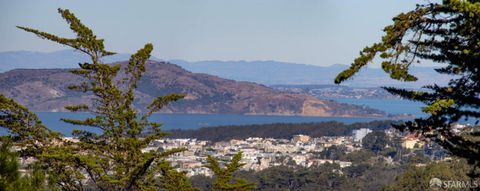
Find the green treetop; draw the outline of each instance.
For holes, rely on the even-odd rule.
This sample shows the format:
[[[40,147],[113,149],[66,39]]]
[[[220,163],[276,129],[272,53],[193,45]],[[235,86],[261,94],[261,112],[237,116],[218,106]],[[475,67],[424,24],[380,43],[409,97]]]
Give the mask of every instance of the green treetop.
[[[432,84],[424,87],[427,91],[401,89],[390,87],[384,88],[391,93],[399,95],[404,98],[425,103],[423,111],[429,114],[427,118],[421,118],[395,126],[401,130],[405,130],[421,135],[427,139],[435,141],[454,154],[468,159],[477,165],[480,161],[480,139],[478,126],[472,126],[462,133],[456,133],[451,130],[452,124],[464,119],[476,119],[476,125],[480,116],[480,31],[480,0],[444,0],[439,3],[431,3],[417,6],[414,10],[400,14],[393,18],[393,24],[384,28],[385,33],[381,41],[363,49],[348,69],[340,73],[335,79],[335,83],[340,83],[350,78],[362,68],[376,58],[380,60],[383,69],[393,79],[404,81],[414,81],[418,79],[409,73],[409,69],[415,63],[428,60],[441,65],[436,71],[441,74],[449,75],[451,79],[448,84],[444,86],[434,83],[436,79],[431,79]]]
[[[105,50],[103,40],[96,37],[90,29],[83,24],[68,10],[57,10],[70,26],[71,30],[76,34],[76,38],[64,38],[34,29],[23,27],[17,27],[23,30],[35,34],[41,38],[53,41],[73,48],[90,56],[92,62],[79,64],[80,68],[71,70],[73,74],[83,77],[84,81],[77,84],[72,84],[67,88],[82,93],[89,93],[93,98],[91,103],[69,106],[64,107],[73,112],[89,112],[94,115],[84,120],[68,119],[61,119],[65,122],[76,125],[87,126],[101,130],[99,134],[84,130],[73,129],[72,135],[76,137],[78,141],[69,140],[62,137],[59,133],[53,132],[43,125],[36,115],[13,100],[0,95],[0,127],[6,128],[10,133],[4,139],[14,141],[14,146],[18,149],[19,157],[33,157],[41,170],[45,171],[50,185],[66,190],[194,190],[184,173],[172,168],[166,158],[172,154],[184,151],[187,148],[177,148],[161,152],[155,151],[146,152],[142,151],[152,141],[163,137],[166,133],[160,130],[160,124],[148,121],[149,116],[158,111],[168,103],[182,99],[183,95],[173,94],[157,97],[141,114],[133,107],[135,89],[145,70],[147,62],[153,49],[152,44],[147,44],[130,57],[128,64],[108,64],[102,63],[102,58],[116,53]],[[12,174],[13,178],[18,177],[18,167],[15,161],[15,154],[9,158],[1,159],[1,164],[7,164],[5,173]],[[3,176],[4,168],[0,180],[1,189],[7,187]],[[8,146],[3,140],[1,146]],[[42,171],[36,170],[34,174]],[[43,177],[39,175],[34,177]]]
[[[33,155],[41,160],[49,174],[55,174],[54,181],[63,188],[69,190],[84,190],[85,186],[89,184],[101,190],[151,190],[158,187],[155,176],[160,172],[162,162],[168,155],[185,150],[181,148],[161,152],[141,152],[153,140],[163,137],[165,133],[160,130],[160,124],[149,122],[148,117],[170,102],[179,100],[184,96],[174,94],[157,97],[148,107],[146,112],[140,116],[133,107],[134,93],[138,82],[145,70],[145,66],[153,48],[152,44],[147,44],[141,49],[132,55],[127,65],[115,64],[113,65],[102,63],[102,57],[115,54],[104,49],[103,39],[98,39],[89,28],[84,25],[68,10],[59,9],[58,11],[70,26],[71,30],[76,34],[76,38],[71,39],[59,37],[48,33],[25,27],[17,27],[43,38],[74,48],[90,56],[92,62],[79,64],[80,68],[70,71],[86,80],[78,84],[71,84],[68,89],[85,93],[90,93],[94,96],[92,105],[83,104],[65,107],[71,112],[90,112],[96,115],[85,120],[63,119],[63,121],[76,125],[88,126],[100,129],[102,133],[98,134],[83,130],[75,130],[71,133],[78,138],[79,142],[65,141],[57,138],[57,143],[48,142],[40,154]],[[33,140],[43,141],[41,137]],[[19,132],[13,130],[14,134]]]
[[[214,172],[215,176],[213,177],[215,178],[212,190],[215,191],[242,191],[253,190],[255,187],[253,183],[250,183],[243,179],[239,178],[234,178],[234,172],[245,165],[242,163],[240,163],[242,152],[238,152],[238,153],[234,155],[230,162],[226,163],[223,168],[220,164],[216,159],[211,156],[207,158],[208,163],[207,167]]]

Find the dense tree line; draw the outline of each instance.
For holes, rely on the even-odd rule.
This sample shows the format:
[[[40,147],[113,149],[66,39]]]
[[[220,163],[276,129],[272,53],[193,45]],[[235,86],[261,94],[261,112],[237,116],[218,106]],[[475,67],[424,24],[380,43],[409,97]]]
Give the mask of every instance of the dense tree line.
[[[387,191],[408,190],[433,190],[430,184],[430,182],[433,178],[437,178],[444,181],[462,181],[466,183],[469,182],[473,185],[468,185],[464,187],[461,185],[455,185],[450,188],[445,185],[440,186],[435,189],[440,190],[479,190],[479,185],[474,185],[473,182],[480,183],[480,178],[472,179],[469,173],[470,172],[474,171],[473,166],[468,164],[466,160],[462,159],[455,159],[450,161],[434,162],[430,163],[425,166],[416,166],[413,164],[408,165],[403,173],[395,179],[395,181],[390,184],[384,186],[383,190]]]
[[[289,167],[281,166],[268,168],[259,172],[247,171],[240,171],[236,173],[238,177],[242,177],[252,182],[256,183],[257,187],[255,190],[270,191],[283,191],[294,190],[305,191],[328,190],[379,190],[386,185],[394,182],[396,177],[404,171],[401,166],[390,166],[380,162],[376,164],[368,164],[364,163],[342,169],[337,164],[327,164],[316,167],[305,168],[301,167]],[[195,176],[190,178],[193,185],[203,190],[208,190],[212,185],[211,178],[203,176]]]
[[[393,121],[375,121],[369,122],[348,124],[332,121],[331,122],[309,123],[280,123],[270,124],[248,125],[225,126],[211,127],[190,130],[178,129],[168,131],[172,134],[166,136],[170,138],[196,138],[202,140],[207,140],[215,142],[220,141],[225,141],[233,139],[245,139],[249,137],[278,138],[289,139],[294,135],[302,134],[312,136],[310,137],[333,136],[344,136],[351,135],[353,129],[368,128],[377,131],[382,131],[388,128],[390,128]]]
[[[283,166],[271,167],[258,172],[250,171],[239,171],[234,174],[256,184],[256,190],[261,191],[285,191],[294,190],[305,191],[328,190],[344,191],[358,190],[430,190],[430,180],[433,178],[438,178],[445,181],[461,181],[468,182],[475,181],[479,182],[479,179],[470,179],[469,174],[473,167],[467,163],[464,159],[457,158],[447,161],[419,161],[419,157],[413,157],[405,158],[403,163],[389,163],[368,150],[363,150],[343,156],[343,160],[350,158],[354,163],[349,167],[341,168],[336,164],[327,163],[320,166],[307,168],[295,166]],[[214,183],[214,177],[209,177],[198,175],[190,178],[192,184],[201,190],[210,190]],[[464,188],[453,188],[448,190],[467,190]]]

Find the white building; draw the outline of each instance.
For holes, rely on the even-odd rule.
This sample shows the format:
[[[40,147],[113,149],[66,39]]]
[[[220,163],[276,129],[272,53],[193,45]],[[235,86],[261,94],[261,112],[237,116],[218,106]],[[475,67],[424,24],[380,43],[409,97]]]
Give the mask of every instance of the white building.
[[[353,141],[356,142],[361,142],[364,137],[369,133],[373,131],[367,128],[360,128],[362,129],[357,129],[352,131]]]

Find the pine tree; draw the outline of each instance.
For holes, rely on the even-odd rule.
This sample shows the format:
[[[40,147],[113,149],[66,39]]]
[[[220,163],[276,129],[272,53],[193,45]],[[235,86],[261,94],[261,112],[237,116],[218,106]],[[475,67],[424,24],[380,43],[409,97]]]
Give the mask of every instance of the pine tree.
[[[92,62],[79,64],[80,68],[70,71],[74,74],[81,76],[86,80],[78,84],[72,84],[69,89],[85,93],[91,93],[94,97],[92,105],[83,104],[65,107],[71,112],[89,112],[95,115],[84,120],[62,119],[63,121],[76,125],[88,126],[99,129],[103,133],[97,134],[84,130],[73,130],[72,134],[78,138],[78,142],[63,140],[59,135],[48,130],[38,119],[35,115],[13,101],[2,97],[2,117],[1,126],[9,128],[15,139],[23,142],[23,156],[33,156],[38,159],[50,175],[50,179],[64,189],[69,190],[83,190],[90,186],[100,190],[153,190],[157,188],[155,176],[161,172],[161,166],[168,155],[186,150],[181,148],[160,152],[141,152],[153,140],[163,137],[165,133],[160,130],[160,124],[148,121],[149,116],[170,102],[180,100],[184,95],[172,94],[158,97],[149,105],[145,112],[141,115],[133,108],[134,94],[138,82],[145,70],[145,66],[153,48],[152,44],[147,44],[133,55],[125,66],[118,64],[109,65],[101,62],[103,57],[115,54],[104,49],[103,39],[98,39],[89,28],[84,25],[68,10],[59,9],[58,11],[70,26],[71,30],[76,34],[76,38],[71,39],[59,37],[48,33],[25,27],[17,27],[23,30],[33,33],[40,37],[74,48],[90,56]]]
[[[190,181],[186,176],[184,172],[180,172],[175,169],[171,165],[168,161],[162,161],[161,166],[160,164],[161,173],[163,176],[158,187],[168,191],[197,191],[199,190],[193,187],[191,182]]]
[[[220,164],[214,157],[210,156],[207,157],[208,165],[205,166],[214,172],[214,182],[213,186],[212,191],[245,191],[254,189],[254,184],[246,181],[246,180],[239,178],[234,178],[234,172],[240,169],[244,164],[240,162],[242,156],[242,152],[239,152],[233,156],[230,162],[226,163],[222,169]]]
[[[434,84],[425,86],[426,90],[409,90],[391,87],[385,87],[386,90],[393,94],[399,95],[404,98],[425,103],[423,111],[429,114],[427,118],[418,118],[412,121],[394,126],[403,131],[409,131],[420,135],[428,140],[433,140],[455,155],[466,158],[472,163],[479,165],[480,159],[480,135],[478,123],[480,116],[480,16],[480,2],[476,0],[444,0],[438,3],[431,3],[417,6],[414,10],[400,14],[393,18],[393,24],[384,28],[385,33],[381,41],[363,49],[348,69],[340,73],[335,79],[335,83],[340,83],[350,78],[362,68],[376,58],[381,60],[383,69],[391,78],[402,81],[414,81],[418,78],[408,72],[414,63],[419,63],[426,60],[441,64],[441,68],[435,69],[438,73],[448,75],[452,77],[447,86],[435,84],[435,79],[431,79]],[[461,119],[476,119],[475,125],[470,126],[461,133],[452,132],[452,125]]]
[[[47,183],[45,174],[40,167],[39,163],[34,163],[26,167],[25,171],[22,173],[19,172],[20,166],[18,153],[14,151],[12,146],[13,144],[12,140],[8,137],[0,137],[0,191],[16,191],[14,190],[31,191],[53,190],[57,189],[52,186],[49,187]]]
[[[10,147],[11,142],[6,137],[2,137],[1,141],[0,150],[0,191],[2,191],[6,190],[10,187],[12,183],[17,181],[20,177],[20,174],[18,170],[20,165],[19,166],[18,158],[16,155],[16,153],[11,151],[11,145]]]
[[[73,74],[82,76],[85,80],[79,84],[72,84],[67,88],[82,93],[90,93],[93,97],[93,103],[68,106],[64,108],[73,112],[89,112],[95,115],[84,120],[68,119],[61,119],[66,123],[91,127],[102,131],[98,134],[85,130],[74,129],[71,134],[76,137],[78,141],[64,139],[59,133],[49,130],[38,118],[35,114],[13,100],[0,94],[0,127],[6,128],[10,134],[3,138],[14,141],[16,147],[21,148],[18,152],[0,156],[1,173],[0,184],[3,188],[4,183],[12,181],[3,178],[8,177],[18,179],[18,164],[16,160],[17,153],[22,157],[34,157],[36,161],[32,175],[25,179],[32,188],[44,188],[44,170],[47,176],[48,182],[52,184],[48,189],[77,190],[172,190],[195,191],[184,172],[179,172],[170,165],[166,158],[175,153],[185,151],[187,148],[177,148],[161,152],[155,151],[143,152],[150,142],[166,135],[160,128],[160,124],[147,120],[152,114],[171,102],[182,99],[184,95],[172,94],[157,97],[141,114],[132,106],[135,99],[134,93],[138,83],[144,72],[153,48],[152,44],[147,44],[131,56],[127,65],[102,63],[102,58],[116,53],[105,50],[102,38],[98,39],[89,28],[84,25],[68,10],[58,9],[59,13],[65,19],[77,37],[72,39],[59,37],[48,33],[25,27],[17,27],[23,30],[35,34],[41,38],[56,42],[71,47],[88,55],[91,59],[91,63],[79,63],[80,68],[71,70]],[[241,155],[235,156],[227,173],[233,173],[237,168]],[[245,181],[239,180],[235,186],[247,191],[249,187]],[[9,144],[2,140],[2,153],[11,153],[5,151],[10,149]],[[217,162],[212,157],[209,162]]]

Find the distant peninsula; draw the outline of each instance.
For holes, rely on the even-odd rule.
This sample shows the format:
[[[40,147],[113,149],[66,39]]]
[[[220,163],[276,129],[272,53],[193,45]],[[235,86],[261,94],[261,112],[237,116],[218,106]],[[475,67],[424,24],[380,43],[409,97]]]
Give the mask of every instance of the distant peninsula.
[[[143,108],[157,96],[173,93],[180,93],[186,95],[185,99],[164,108],[161,112],[167,113],[240,114],[263,115],[286,115],[340,117],[368,117],[381,118],[390,117],[385,112],[375,109],[323,100],[304,94],[292,93],[276,90],[266,86],[255,83],[229,80],[207,74],[195,73],[190,72],[176,65],[165,62],[149,61],[147,65],[147,71],[139,83],[139,87],[136,93],[138,97],[134,104],[139,108]],[[92,105],[92,96],[71,91],[66,88],[69,84],[78,83],[82,79],[70,73],[68,69],[16,69],[0,74],[0,92],[8,97],[13,98],[34,111],[55,112],[66,111],[63,106],[83,103]],[[119,62],[125,65],[126,62]]]

